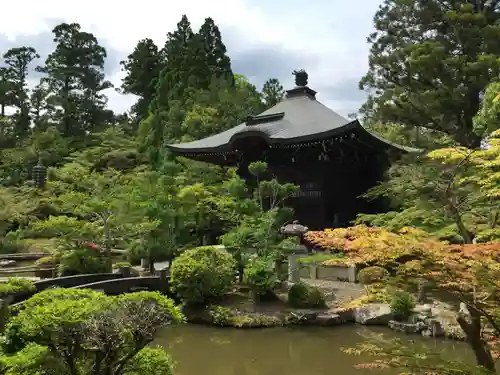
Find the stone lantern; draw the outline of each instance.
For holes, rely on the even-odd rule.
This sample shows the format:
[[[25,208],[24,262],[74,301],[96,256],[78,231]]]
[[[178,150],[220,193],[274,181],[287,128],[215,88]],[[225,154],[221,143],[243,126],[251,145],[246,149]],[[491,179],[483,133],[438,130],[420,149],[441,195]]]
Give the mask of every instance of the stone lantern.
[[[302,244],[302,238],[303,234],[307,232],[308,228],[302,225],[296,220],[291,223],[292,224],[287,224],[281,227],[280,232],[288,237],[298,237],[301,244],[290,250],[288,257],[288,283],[292,285],[300,281],[300,268],[297,259],[306,255],[308,252],[307,248]]]
[[[39,160],[37,164],[33,169],[32,171],[32,175],[34,183],[37,188],[42,188],[45,186],[46,180],[46,173],[47,169],[46,168],[42,163],[40,159]]]

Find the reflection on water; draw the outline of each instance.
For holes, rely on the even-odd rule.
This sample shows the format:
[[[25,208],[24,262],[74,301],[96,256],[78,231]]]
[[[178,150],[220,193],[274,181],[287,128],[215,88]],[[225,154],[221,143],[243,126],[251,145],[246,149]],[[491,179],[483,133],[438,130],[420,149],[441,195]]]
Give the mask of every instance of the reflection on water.
[[[256,329],[245,330],[237,329],[223,329],[193,325],[166,329],[155,344],[165,347],[177,363],[174,375],[335,375],[359,375],[374,374],[374,371],[353,369],[354,365],[367,359],[360,357],[347,355],[341,352],[340,347],[352,347],[363,339],[358,335],[368,330],[364,328],[352,326],[325,328],[296,328]],[[440,340],[424,339],[414,336],[402,336],[413,340],[417,340],[447,353],[449,357],[471,359],[470,354],[464,343],[444,342]],[[384,330],[381,332],[390,333],[390,331]]]

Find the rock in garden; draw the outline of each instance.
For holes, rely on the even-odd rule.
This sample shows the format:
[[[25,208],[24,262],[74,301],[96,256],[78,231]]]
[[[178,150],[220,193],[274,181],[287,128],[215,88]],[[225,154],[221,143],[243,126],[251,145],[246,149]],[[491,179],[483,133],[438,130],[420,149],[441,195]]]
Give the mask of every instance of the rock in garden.
[[[329,311],[331,313],[339,316],[342,323],[354,322],[354,309],[350,308],[335,308]]]
[[[14,260],[3,260],[1,261],[0,262],[0,267],[11,267],[16,265],[16,261]]]
[[[340,316],[336,314],[326,313],[320,313],[316,318],[316,322],[318,325],[325,326],[333,326],[342,324],[342,320]]]
[[[413,308],[414,313],[418,314],[419,315],[431,316],[432,312],[432,305],[428,304],[423,304],[421,305],[416,305],[414,309]]]
[[[367,325],[388,325],[389,321],[392,319],[392,315],[389,304],[383,303],[375,303],[362,306],[354,309],[354,318],[355,322],[360,324]]]
[[[439,321],[436,319],[430,318],[425,320],[425,324],[427,328],[427,329],[430,333],[430,336],[435,337],[441,337],[445,335],[445,331],[443,327]]]
[[[414,333],[419,333],[422,331],[426,329],[426,327],[425,323],[421,322],[413,323],[403,322],[399,322],[394,320],[390,320],[388,324],[389,328],[390,328],[396,331],[405,333],[409,334]]]

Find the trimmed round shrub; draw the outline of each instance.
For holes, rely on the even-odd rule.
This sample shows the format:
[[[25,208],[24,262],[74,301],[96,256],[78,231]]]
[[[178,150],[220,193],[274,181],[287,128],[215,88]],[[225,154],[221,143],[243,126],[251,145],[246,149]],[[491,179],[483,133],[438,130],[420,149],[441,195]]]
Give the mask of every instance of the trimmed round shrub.
[[[133,265],[138,265],[141,263],[141,259],[147,257],[147,251],[144,245],[143,241],[136,240],[138,241],[133,241],[129,246],[127,250],[127,260]]]
[[[51,268],[58,265],[59,261],[60,260],[56,257],[52,255],[51,255],[40,258],[34,262],[35,266],[42,268]]]
[[[397,291],[392,297],[390,304],[390,308],[393,315],[396,320],[405,320],[411,316],[416,305],[415,298],[409,293],[405,291]]]
[[[244,280],[250,289],[255,293],[257,297],[262,297],[272,292],[276,287],[279,280],[275,272],[273,263],[263,259],[255,258],[246,265],[244,272]]]
[[[26,245],[21,241],[11,240],[4,238],[0,240],[0,254],[10,254],[22,252],[26,247]]]
[[[358,276],[358,280],[360,284],[367,285],[378,283],[382,282],[388,279],[390,275],[389,271],[382,267],[376,266],[370,266],[372,267],[367,267],[359,271]]]
[[[288,302],[290,306],[298,308],[320,308],[326,306],[325,298],[322,292],[316,287],[300,282],[295,284],[289,289],[288,294]]]
[[[7,295],[11,295],[19,293],[26,293],[33,292],[37,289],[34,284],[31,280],[20,278],[13,277],[8,279],[8,281],[4,283],[0,283],[0,298],[6,297]]]
[[[235,262],[233,257],[226,250],[217,248],[210,246],[205,246],[187,250],[179,256],[172,262],[170,283],[172,290],[180,299],[189,304],[200,304],[222,296],[229,292],[235,280]]]
[[[112,267],[114,269],[119,269],[123,267],[132,267],[131,263],[126,261],[121,261],[123,262],[118,262],[113,264]]]
[[[90,249],[74,249],[61,257],[58,267],[58,272],[59,276],[68,276],[81,274],[85,274],[106,273],[107,271],[106,260],[99,254],[97,252]]]

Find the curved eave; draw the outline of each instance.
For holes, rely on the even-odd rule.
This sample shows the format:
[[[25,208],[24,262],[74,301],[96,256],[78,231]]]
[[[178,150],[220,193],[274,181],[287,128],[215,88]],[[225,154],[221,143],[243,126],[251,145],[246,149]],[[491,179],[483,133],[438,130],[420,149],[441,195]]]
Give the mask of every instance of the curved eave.
[[[374,141],[374,146],[386,149],[391,149],[405,153],[418,153],[423,152],[423,150],[411,147],[400,145],[387,140],[367,130],[360,124],[357,119],[342,126],[323,132],[298,137],[288,138],[273,138],[263,131],[257,130],[248,131],[235,133],[231,138],[229,142],[215,147],[189,147],[189,144],[171,144],[166,146],[171,150],[176,153],[184,155],[190,155],[211,156],[225,154],[234,154],[239,152],[232,147],[233,142],[238,139],[244,138],[247,136],[261,136],[268,143],[270,147],[277,147],[284,145],[296,144],[320,141],[348,133],[348,132],[355,131]]]
[[[379,143],[387,148],[388,147],[404,153],[420,153],[424,151],[424,150],[407,146],[404,146],[390,141],[373,133],[366,129],[358,122],[360,130],[363,132],[369,137],[373,139],[378,143]]]
[[[270,147],[274,146],[294,144],[311,142],[315,141],[319,141],[344,134],[357,128],[360,126],[359,122],[356,120],[342,126],[323,132],[298,137],[288,138],[273,138],[264,132],[257,130],[236,133],[231,138],[230,142],[216,147],[200,147],[196,148],[188,147],[188,144],[173,144],[165,145],[172,151],[182,154],[197,154],[201,153],[208,154],[222,154],[238,152],[232,148],[232,142],[250,135],[259,136],[266,140]]]

